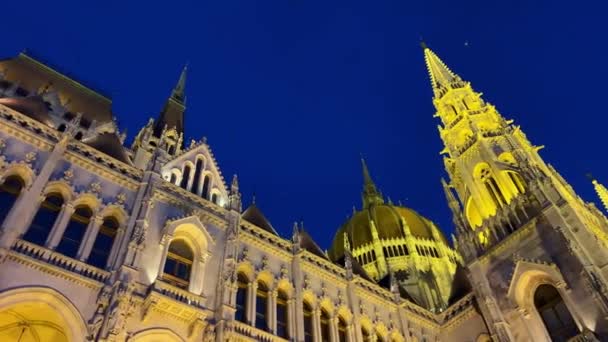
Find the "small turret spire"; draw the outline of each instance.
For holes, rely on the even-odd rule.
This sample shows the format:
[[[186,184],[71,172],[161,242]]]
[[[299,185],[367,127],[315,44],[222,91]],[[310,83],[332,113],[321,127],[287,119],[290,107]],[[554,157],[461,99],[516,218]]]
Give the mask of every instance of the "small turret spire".
[[[442,60],[423,42],[421,44],[424,52],[424,56],[435,98],[441,97],[445,92],[445,90],[453,86],[461,87],[463,82],[461,78],[450,70]]]
[[[364,182],[364,186],[362,194],[363,204],[364,208],[367,208],[374,204],[383,204],[384,202],[382,195],[377,189],[375,184],[372,179],[364,158],[361,156],[362,169]]]

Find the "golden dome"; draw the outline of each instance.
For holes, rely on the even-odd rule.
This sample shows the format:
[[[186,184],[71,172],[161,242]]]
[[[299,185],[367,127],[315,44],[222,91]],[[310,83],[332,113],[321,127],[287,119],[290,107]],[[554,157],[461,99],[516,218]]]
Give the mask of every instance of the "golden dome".
[[[351,250],[364,246],[373,242],[372,222],[380,240],[398,239],[406,237],[406,232],[417,238],[435,240],[449,246],[447,240],[441,231],[435,227],[431,221],[410,208],[386,204],[381,204],[368,207],[356,212],[340,227],[335,236],[332,246],[328,252],[331,260],[338,260],[344,255],[344,233],[348,234]]]

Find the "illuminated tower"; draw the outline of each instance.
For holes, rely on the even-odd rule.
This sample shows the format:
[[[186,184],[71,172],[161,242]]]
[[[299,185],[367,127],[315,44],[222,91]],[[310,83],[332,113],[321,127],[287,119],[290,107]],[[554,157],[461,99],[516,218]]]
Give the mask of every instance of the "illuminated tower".
[[[427,47],[423,45],[425,61],[429,72],[434,96],[433,103],[441,123],[438,128],[444,147],[442,154],[450,183],[443,182],[446,197],[453,214],[457,233],[456,244],[462,255],[482,311],[496,340],[503,341],[524,340],[541,340],[551,335],[550,329],[542,329],[543,325],[526,322],[532,310],[541,313],[533,306],[536,286],[529,278],[524,285],[518,272],[530,277],[532,273],[524,273],[523,262],[534,264],[537,274],[553,272],[553,283],[570,288],[581,287],[568,296],[585,298],[584,288],[593,288],[596,300],[587,304],[596,310],[569,307],[579,331],[594,325],[607,310],[606,284],[608,269],[604,265],[608,258],[606,220],[595,208],[582,200],[552,166],[545,163],[538,153],[541,148],[530,143],[520,128],[500,115],[494,106],[484,101],[481,93],[474,91],[471,85],[453,72]],[[557,265],[568,265],[566,269],[559,269]],[[509,273],[514,273],[510,279],[503,276]],[[551,265],[551,271],[545,270],[546,265]],[[543,321],[538,314],[534,318]]]

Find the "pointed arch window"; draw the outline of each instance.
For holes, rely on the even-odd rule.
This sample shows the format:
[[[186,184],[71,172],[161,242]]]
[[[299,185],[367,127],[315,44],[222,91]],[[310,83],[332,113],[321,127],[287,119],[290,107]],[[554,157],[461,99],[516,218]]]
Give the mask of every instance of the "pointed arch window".
[[[247,278],[243,273],[238,273],[237,278],[236,308],[235,315],[235,320],[245,323],[247,319],[247,293],[249,280]]]
[[[0,223],[2,223],[12,208],[16,200],[20,194],[25,184],[25,182],[18,176],[14,175],[6,178],[0,187]]]
[[[88,258],[88,263],[99,268],[105,268],[107,265],[108,259],[118,231],[119,225],[118,220],[114,217],[110,216],[103,219],[103,222],[99,229],[98,235],[96,237],[89,257]]]
[[[203,165],[202,164],[202,159],[198,159],[196,163],[192,186],[191,191],[193,193],[198,194],[200,183],[200,179]]]
[[[267,285],[263,282],[258,282],[256,294],[256,304],[255,309],[256,313],[255,323],[255,327],[262,330],[268,330],[267,314],[268,294],[268,289]]]
[[[314,327],[313,322],[313,313],[312,308],[308,302],[304,302],[303,305],[304,327],[304,341],[307,342],[313,342],[314,340],[313,331]]]
[[[288,297],[286,292],[279,289],[277,299],[276,317],[277,329],[277,335],[285,339],[289,339],[289,335],[288,328],[289,328],[288,323],[289,318],[288,315]]]
[[[171,155],[175,155],[176,149],[176,145],[173,144],[169,146],[168,154],[169,153]]]
[[[347,325],[343,317],[339,316],[338,321],[338,341],[341,342],[347,342]]]
[[[24,234],[23,239],[41,246],[44,246],[47,239],[61,211],[64,201],[62,195],[58,193],[51,193],[45,196],[44,202],[42,202],[38,211],[34,217],[30,226],[26,233]]]
[[[552,340],[556,342],[567,341],[578,334],[578,329],[571,315],[562,298],[556,288],[547,284],[543,284],[536,289],[534,296],[534,304]]]
[[[191,166],[188,164],[187,163],[184,167],[183,178],[182,178],[180,186],[184,189],[187,189],[191,171]]]
[[[321,340],[324,341],[330,341],[330,317],[326,310],[322,308],[320,318],[320,324]]]
[[[479,172],[479,178],[483,183],[488,193],[492,199],[494,203],[497,208],[507,203],[498,184],[493,176],[490,171],[489,167],[485,166]]]
[[[206,199],[209,199],[210,183],[210,179],[209,175],[205,175],[203,185],[201,196]]]
[[[69,257],[76,257],[78,250],[91,219],[93,212],[88,206],[78,206],[73,213],[61,239],[56,249],[56,251]]]
[[[164,266],[163,279],[176,286],[186,289],[188,288],[192,267],[194,256],[193,252],[189,245],[183,240],[180,239],[171,241]]]

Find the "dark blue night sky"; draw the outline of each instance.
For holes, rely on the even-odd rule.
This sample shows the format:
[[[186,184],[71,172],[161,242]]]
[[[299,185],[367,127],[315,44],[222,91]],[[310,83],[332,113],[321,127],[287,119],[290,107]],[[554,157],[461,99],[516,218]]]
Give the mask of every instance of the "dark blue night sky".
[[[10,57],[27,47],[31,55],[112,98],[121,129],[129,128],[129,142],[150,117],[158,114],[185,62],[190,62],[187,90],[186,136],[192,138],[207,137],[227,181],[238,172],[246,205],[255,191],[258,205],[283,236],[290,237],[293,220],[301,220],[323,248],[328,248],[336,230],[355,205],[360,208],[361,175],[359,157],[364,154],[375,180],[385,195],[401,201],[437,222],[448,233],[453,229],[439,180],[444,174],[431,91],[419,42],[420,36],[455,71],[475,87],[506,116],[521,125],[533,143],[547,146],[542,153],[586,200],[597,201],[585,173],[592,172],[601,182],[608,183],[606,148],[607,118],[605,99],[608,80],[606,8],[567,1],[360,1],[246,1],[139,2],[131,1],[82,1],[71,5],[60,1],[8,1],[3,4],[0,57]]]

